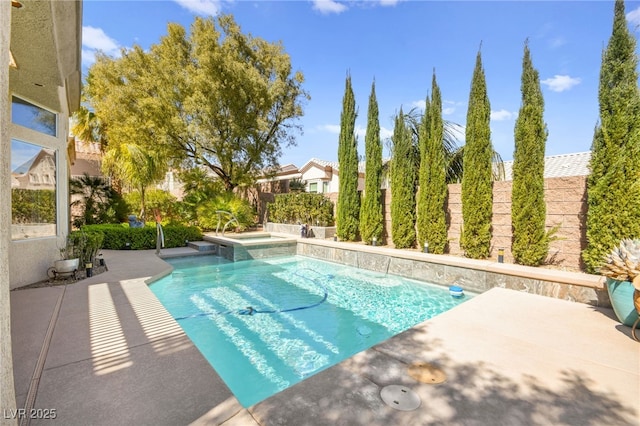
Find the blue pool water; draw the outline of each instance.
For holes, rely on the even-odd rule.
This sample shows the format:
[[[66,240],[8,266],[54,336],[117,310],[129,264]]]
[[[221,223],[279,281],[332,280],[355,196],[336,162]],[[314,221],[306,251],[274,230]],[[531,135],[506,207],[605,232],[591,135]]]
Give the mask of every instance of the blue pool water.
[[[151,284],[150,288],[245,407],[252,405],[302,380],[423,321],[450,309],[468,299],[470,295],[459,298],[452,297],[447,288],[406,279],[298,256],[247,261],[232,263],[218,257],[206,256],[168,260],[175,269],[172,274]]]

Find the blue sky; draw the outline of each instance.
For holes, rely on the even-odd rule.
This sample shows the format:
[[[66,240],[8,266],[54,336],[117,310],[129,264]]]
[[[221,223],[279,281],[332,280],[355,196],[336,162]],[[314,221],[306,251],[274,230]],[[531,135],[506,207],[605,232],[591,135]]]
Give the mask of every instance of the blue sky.
[[[312,97],[304,106],[305,116],[300,120],[304,133],[297,136],[297,146],[284,149],[281,164],[291,163],[301,166],[312,157],[333,161],[337,160],[338,131],[346,73],[351,74],[359,114],[357,122],[360,155],[364,155],[364,134],[371,83],[375,77],[383,139],[392,135],[394,113],[421,106],[429,93],[434,68],[442,94],[444,119],[464,126],[471,80],[477,52],[481,50],[492,114],[491,126],[493,147],[507,160],[512,159],[514,126],[521,100],[520,83],[524,41],[528,39],[534,65],[539,70],[545,102],[545,119],[549,132],[546,155],[589,151],[598,115],[598,82],[601,57],[612,31],[614,1],[404,1],[400,0],[302,1],[198,0],[128,1],[84,0],[83,66],[91,65],[96,48],[117,57],[121,48],[130,48],[135,44],[148,48],[166,34],[167,23],[176,21],[188,29],[196,15],[232,14],[244,32],[269,41],[282,41],[295,69],[304,72],[304,87]],[[627,19],[636,38],[640,27],[640,2],[626,2]]]

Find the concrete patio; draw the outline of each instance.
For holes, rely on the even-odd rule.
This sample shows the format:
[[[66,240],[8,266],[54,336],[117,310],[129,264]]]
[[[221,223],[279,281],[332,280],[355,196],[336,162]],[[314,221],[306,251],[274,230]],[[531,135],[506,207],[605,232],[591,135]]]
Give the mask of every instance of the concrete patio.
[[[632,339],[630,329],[618,323],[609,309],[496,288],[353,357],[245,410],[144,283],[149,278],[167,273],[171,268],[151,251],[103,251],[109,271],[70,285],[11,291],[11,303],[15,385],[19,407],[55,410],[55,420],[31,419],[30,424],[91,425],[177,425],[188,424],[263,425],[443,425],[640,425],[640,344]],[[380,396],[381,387],[392,384],[404,385],[420,395],[421,406],[413,411],[398,411],[384,404]],[[420,383],[407,375],[408,364],[425,361],[439,367],[447,376],[446,382],[437,385]]]

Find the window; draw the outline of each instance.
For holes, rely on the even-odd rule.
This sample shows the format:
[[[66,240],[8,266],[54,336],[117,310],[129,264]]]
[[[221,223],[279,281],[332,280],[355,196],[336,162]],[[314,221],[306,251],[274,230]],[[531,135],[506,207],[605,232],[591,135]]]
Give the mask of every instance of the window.
[[[309,184],[309,192],[312,193],[317,193],[318,191],[318,183],[316,182],[314,182]]]
[[[12,122],[21,126],[55,137],[57,136],[57,116],[56,114],[14,96],[12,99]]]
[[[57,231],[56,226],[56,150],[46,148],[14,139],[11,139],[11,191],[12,225],[11,235],[13,240],[42,237],[55,236]]]
[[[323,187],[322,192],[324,193],[328,193],[329,191],[329,183],[328,181],[324,181],[323,183]]]

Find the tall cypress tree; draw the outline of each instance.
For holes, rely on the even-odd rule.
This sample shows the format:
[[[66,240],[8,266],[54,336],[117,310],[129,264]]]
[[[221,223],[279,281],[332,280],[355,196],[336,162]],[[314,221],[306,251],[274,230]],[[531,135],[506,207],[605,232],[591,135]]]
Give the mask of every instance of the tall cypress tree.
[[[466,126],[466,141],[463,157],[464,170],[462,180],[462,202],[463,228],[461,238],[461,245],[467,257],[476,258],[486,258],[490,255],[492,211],[493,196],[492,191],[492,159],[493,151],[490,138],[490,104],[487,94],[485,77],[480,52],[478,52],[472,81],[468,107]]]
[[[365,189],[360,212],[360,234],[362,239],[366,244],[370,244],[375,237],[378,241],[382,241],[383,225],[383,209],[381,189],[382,169],[382,146],[380,138],[380,131],[378,105],[375,90],[375,81],[372,85],[368,108],[368,117],[366,134],[365,139],[365,158],[366,162],[365,175]]]
[[[445,213],[445,201],[447,193],[446,176],[447,169],[445,160],[443,143],[444,127],[442,116],[442,103],[441,96],[434,71],[432,82],[432,99],[427,98],[424,116],[421,125],[419,138],[420,154],[419,187],[417,206],[417,219],[418,241],[419,247],[423,247],[428,242],[430,252],[439,254],[444,253],[447,242],[447,231]]]
[[[355,121],[357,115],[354,94],[352,88],[350,75],[346,77],[345,93],[343,99],[343,107],[341,115],[341,125],[339,137],[338,155],[339,167],[339,191],[337,203],[337,213],[336,234],[341,240],[354,241],[358,237],[360,202],[358,191],[358,166],[357,143],[355,132]]]
[[[410,130],[406,124],[402,108],[395,120],[394,132],[392,137],[393,149],[393,155],[391,165],[391,196],[392,240],[396,248],[409,248],[414,247],[416,238],[415,225],[415,209],[416,205],[415,192],[415,167],[412,141]]]
[[[540,85],[538,72],[533,66],[527,41],[524,47],[524,53],[521,83],[522,101],[515,127],[515,146],[513,167],[512,198],[512,228],[513,232],[512,251],[515,261],[523,265],[538,266],[546,259],[549,247],[549,236],[545,228],[546,208],[544,197],[544,167],[545,145],[548,133],[543,117],[544,101]]]
[[[587,180],[588,207],[586,228],[587,246],[582,255],[589,272],[595,272],[603,262],[603,257],[619,244],[620,240],[626,238],[640,238],[640,95],[637,82],[638,78],[636,50],[636,42],[627,25],[623,0],[616,0],[614,9],[613,32],[606,49],[603,54],[600,74],[599,97],[600,122],[595,131],[590,164],[591,173]]]

